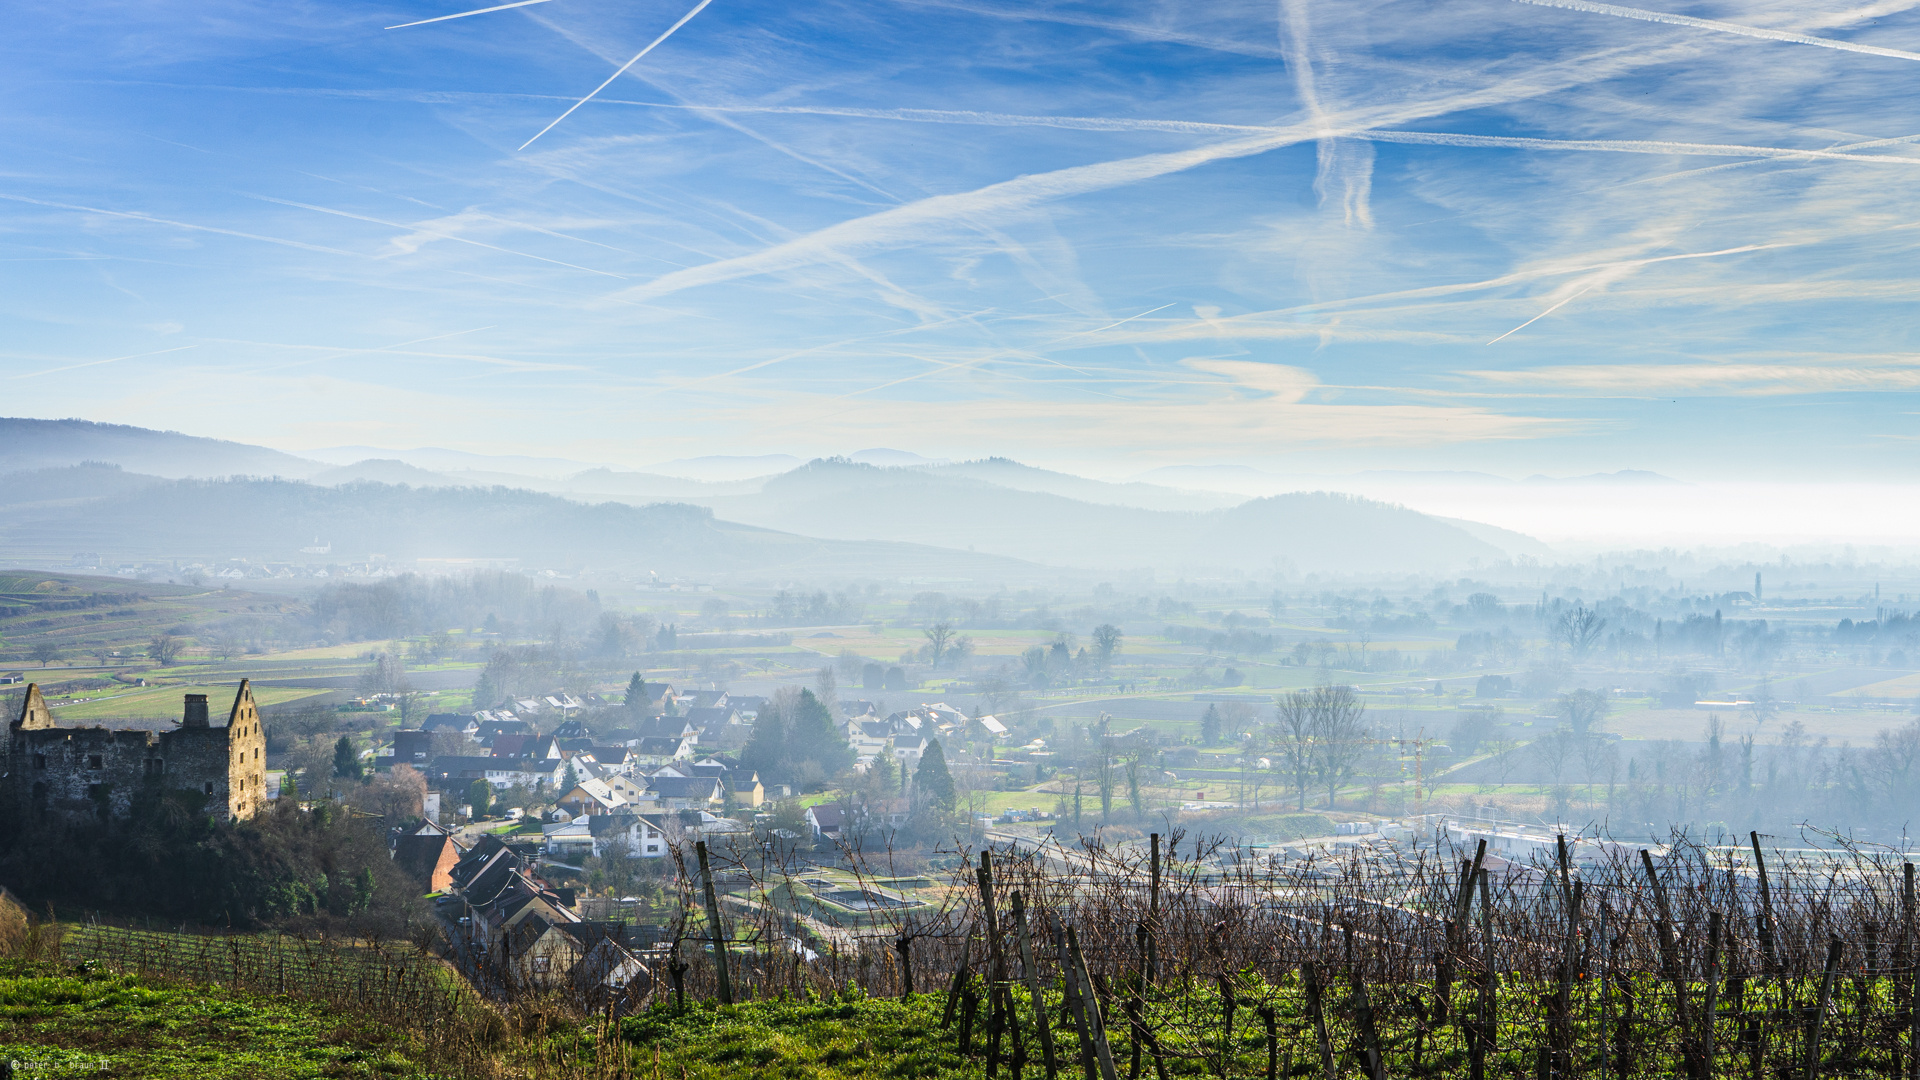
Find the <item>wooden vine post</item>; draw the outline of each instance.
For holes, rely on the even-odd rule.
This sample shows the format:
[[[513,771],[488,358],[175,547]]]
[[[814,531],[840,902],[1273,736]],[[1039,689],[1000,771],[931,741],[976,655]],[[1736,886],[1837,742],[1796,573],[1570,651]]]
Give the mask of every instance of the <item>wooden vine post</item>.
[[[697,862],[703,882],[705,905],[716,970],[718,993],[721,1005],[730,1005],[734,1003],[729,967],[728,940],[721,921],[713,875],[710,868],[708,850],[704,839],[695,844]]]
[[[1035,1025],[1040,1039],[1044,1067],[1047,1080],[1055,1080],[1057,1073],[1057,1057],[1038,970],[1034,961],[1027,913],[1022,894],[1016,891],[1011,894],[1010,904],[1024,977],[1030,996]]]

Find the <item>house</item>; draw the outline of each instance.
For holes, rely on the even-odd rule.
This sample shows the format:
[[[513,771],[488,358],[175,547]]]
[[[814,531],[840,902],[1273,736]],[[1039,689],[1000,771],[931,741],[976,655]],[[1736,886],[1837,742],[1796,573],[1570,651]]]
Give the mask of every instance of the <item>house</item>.
[[[593,760],[607,773],[623,775],[632,772],[636,760],[628,747],[617,745],[612,746],[591,746],[588,751]]]
[[[674,738],[697,737],[700,727],[681,716],[661,716],[650,718],[639,725],[636,730],[636,738],[654,738],[659,737]]]
[[[452,888],[452,871],[459,861],[461,851],[450,835],[436,830],[399,837],[393,852],[394,863],[422,884],[430,892],[444,892]]]
[[[871,760],[871,758],[886,751],[890,735],[881,733],[887,726],[883,723],[864,723],[855,721],[846,725],[849,746],[853,751],[857,759]]]
[[[535,788],[558,781],[552,769],[542,769],[535,763],[522,759],[479,757],[442,756],[434,759],[426,768],[429,779],[441,786],[462,790],[476,779],[484,779],[497,789],[520,785]]]
[[[648,778],[648,788],[659,801],[661,808],[667,810],[702,810],[724,806],[727,796],[727,788],[723,781],[715,777],[694,777],[664,776],[656,774]]]
[[[635,745],[629,748],[630,754],[629,759],[634,769],[655,768],[674,762],[690,760],[693,756],[697,742],[697,737],[667,737],[637,739]]]
[[[651,972],[636,955],[608,934],[598,938],[574,966],[569,977],[575,992],[585,996],[589,1008],[601,1008],[606,1000],[618,995],[624,996],[634,992],[633,988],[644,987],[651,982]]]
[[[457,713],[434,713],[429,715],[425,722],[421,725],[421,729],[428,732],[449,731],[471,736],[478,732],[478,722],[473,714]]]
[[[628,708],[640,711],[646,716],[656,716],[664,712],[668,702],[676,699],[676,692],[670,683],[642,683],[643,700],[639,702],[627,701]]]
[[[723,729],[734,726],[747,727],[737,711],[730,706],[695,707],[687,710],[684,719],[704,738],[716,738]]]
[[[849,807],[843,804],[822,804],[807,808],[805,819],[815,838],[829,840],[838,839],[847,820]]]
[[[730,695],[727,704],[740,713],[742,717],[750,721],[757,718],[760,711],[765,708],[769,699],[763,696]]]
[[[891,752],[901,768],[908,770],[916,768],[930,741],[929,737],[918,735],[894,737],[891,741]]]
[[[556,806],[574,816],[608,814],[626,805],[626,801],[612,791],[608,785],[598,779],[582,779],[556,801]]]
[[[757,772],[735,770],[725,781],[731,790],[734,804],[751,808],[758,808],[766,803],[766,792]]]
[[[648,803],[647,809],[658,809],[657,796],[649,789],[647,777],[628,774],[613,774],[603,778],[609,788],[629,804]]]
[[[407,764],[417,767],[424,764],[432,758],[434,733],[423,729],[417,730],[404,730],[395,731],[392,747],[392,764]]]
[[[681,700],[692,708],[705,708],[726,707],[730,702],[728,692],[724,690],[695,690],[690,692]]]
[[[585,737],[589,734],[583,722],[578,719],[567,719],[557,726],[552,733],[558,739],[572,739]]]
[[[877,704],[871,701],[856,699],[844,701],[840,703],[844,716],[850,721],[857,721],[873,719],[878,719]]]
[[[473,735],[481,744],[490,747],[498,736],[503,735],[531,736],[534,732],[531,725],[523,719],[496,719],[482,722],[477,725]]]
[[[905,799],[891,799],[870,804],[850,803],[823,804],[808,808],[806,819],[816,839],[827,840],[838,840],[876,828],[896,828],[904,824],[910,813],[910,806]]]
[[[644,858],[660,858],[666,854],[666,815],[621,813],[577,817],[567,822],[543,825],[544,850],[551,857],[604,857],[609,850],[618,847],[633,855]]]

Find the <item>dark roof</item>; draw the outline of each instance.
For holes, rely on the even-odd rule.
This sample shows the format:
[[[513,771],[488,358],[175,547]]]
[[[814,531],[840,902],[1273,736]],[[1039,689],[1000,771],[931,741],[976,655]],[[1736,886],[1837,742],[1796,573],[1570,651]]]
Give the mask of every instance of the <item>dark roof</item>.
[[[689,694],[694,707],[713,707],[721,705],[729,700],[728,692],[724,690],[695,690]]]
[[[738,711],[729,706],[718,706],[716,707],[697,707],[688,709],[684,719],[693,726],[703,731],[715,725],[731,724],[737,717]]]
[[[720,783],[715,777],[650,777],[647,782],[647,788],[663,798],[711,798],[715,796]]]
[[[679,752],[684,741],[682,737],[652,737],[638,739],[634,752],[643,755],[662,755],[671,756]]]
[[[409,835],[400,837],[394,850],[394,862],[416,878],[427,879],[438,865],[447,848],[456,846],[450,836],[438,833],[427,835]]]
[[[423,730],[434,730],[445,727],[463,730],[475,722],[471,714],[461,713],[433,713],[428,716],[425,722],[421,725]]]
[[[699,725],[690,723],[683,717],[662,717],[650,718],[638,726],[635,736],[640,738],[663,737],[675,737],[698,730]]]

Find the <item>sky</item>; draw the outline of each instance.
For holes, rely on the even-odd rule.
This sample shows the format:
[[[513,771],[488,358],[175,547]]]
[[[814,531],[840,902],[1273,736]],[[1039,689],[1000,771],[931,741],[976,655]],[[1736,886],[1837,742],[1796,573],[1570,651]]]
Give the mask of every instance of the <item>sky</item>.
[[[1920,287],[1920,0],[1662,4],[1656,11],[1571,0],[1101,2],[553,0],[389,30],[483,6],[467,0],[328,3],[146,0],[12,8],[0,54],[0,413],[132,423],[301,450],[349,444],[557,456],[632,466],[705,454],[829,454],[884,445],[944,459],[1001,455],[1102,476],[1208,463],[1312,475],[1364,470],[1476,470],[1512,477],[1649,470],[1695,482],[1906,485],[1916,473],[1914,303]]]

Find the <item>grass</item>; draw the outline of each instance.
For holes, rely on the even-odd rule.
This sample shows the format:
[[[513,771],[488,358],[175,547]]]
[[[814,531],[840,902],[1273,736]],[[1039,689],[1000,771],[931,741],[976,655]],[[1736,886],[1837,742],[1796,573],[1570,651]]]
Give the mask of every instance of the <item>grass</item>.
[[[692,1005],[684,1012],[659,1007],[623,1023],[622,1038],[640,1052],[636,1064],[643,1075],[653,1075],[656,1051],[660,1076],[700,1080],[745,1077],[845,1080],[873,1077],[925,1078],[978,1077],[982,1065],[959,1055],[954,1037],[939,1031],[941,997],[923,994],[910,1000],[859,999],[815,1003],[768,1001],[730,1006]]]
[[[0,961],[0,1059],[16,1062],[11,1074],[50,1078],[85,1077],[190,1078],[194,1080],[249,1078],[427,1077],[433,1074],[416,1059],[407,1038],[377,1024],[347,1018],[319,1004],[244,995],[144,977],[15,961]]]
[[[210,711],[216,713],[215,722],[223,722],[237,689],[236,684],[200,685],[179,684],[156,687],[55,707],[55,715],[59,720],[70,721],[104,718],[180,719],[183,709],[183,694],[199,693],[208,695]],[[252,691],[257,705],[271,706],[323,694],[325,690],[305,688],[257,687]]]

